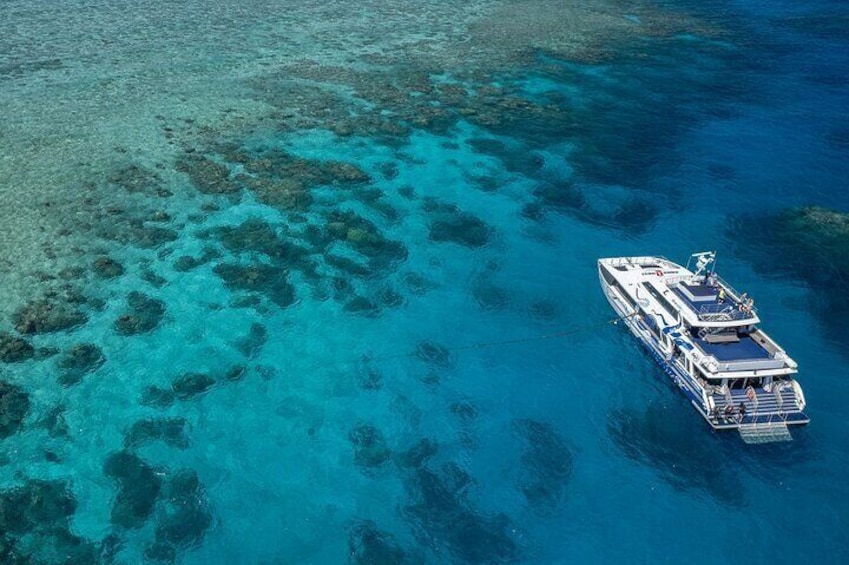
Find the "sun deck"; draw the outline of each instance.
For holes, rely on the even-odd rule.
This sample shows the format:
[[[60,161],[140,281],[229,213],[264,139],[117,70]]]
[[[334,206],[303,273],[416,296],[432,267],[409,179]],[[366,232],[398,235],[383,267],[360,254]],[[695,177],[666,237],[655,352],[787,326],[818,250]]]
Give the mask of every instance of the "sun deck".
[[[787,388],[769,392],[762,389],[753,389],[754,393],[751,397],[746,389],[733,389],[726,395],[717,390],[711,396],[715,409],[710,416],[711,420],[720,427],[738,424],[764,424],[782,421],[788,424],[801,424],[808,423],[810,419],[798,406],[792,389]],[[741,416],[739,409],[741,405],[745,407],[745,413]]]
[[[682,283],[671,287],[674,293],[700,320],[709,321],[740,321],[752,318],[751,314],[743,311],[739,302],[728,292],[724,301],[719,301],[719,287],[702,284],[692,284]]]
[[[699,348],[706,354],[715,357],[718,361],[724,362],[750,360],[771,359],[770,353],[750,336],[738,336],[738,341],[715,343],[711,343],[702,338],[696,337],[694,339]]]

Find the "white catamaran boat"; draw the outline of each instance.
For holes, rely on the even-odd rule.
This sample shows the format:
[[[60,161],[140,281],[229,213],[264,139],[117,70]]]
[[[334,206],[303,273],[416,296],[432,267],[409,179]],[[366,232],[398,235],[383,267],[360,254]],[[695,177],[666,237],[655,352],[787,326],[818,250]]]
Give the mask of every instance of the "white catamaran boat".
[[[804,412],[806,402],[802,389],[794,377],[798,366],[782,348],[758,327],[760,320],[752,298],[738,292],[715,274],[715,251],[693,254],[685,268],[662,257],[625,257],[599,259],[598,264],[600,282],[607,299],[629,328],[712,427],[716,429],[737,429],[747,444],[791,440],[788,425],[807,424],[810,420]]]

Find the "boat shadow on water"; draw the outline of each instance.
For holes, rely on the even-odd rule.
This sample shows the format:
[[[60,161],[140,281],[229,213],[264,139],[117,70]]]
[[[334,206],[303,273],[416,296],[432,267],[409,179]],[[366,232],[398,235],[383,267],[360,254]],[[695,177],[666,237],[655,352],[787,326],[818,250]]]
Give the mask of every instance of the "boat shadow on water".
[[[736,469],[719,445],[711,444],[708,431],[698,429],[700,422],[689,423],[685,421],[689,414],[679,414],[659,404],[650,404],[643,410],[623,408],[613,410],[608,417],[608,433],[616,446],[626,457],[655,469],[665,481],[679,491],[702,491],[722,505],[738,507],[745,505],[746,501],[745,489]]]
[[[703,422],[676,405],[665,406],[659,403],[652,403],[643,408],[615,408],[608,414],[607,431],[617,449],[629,459],[652,468],[673,488],[680,491],[701,491],[723,506],[743,507],[748,504],[746,483],[753,478],[766,484],[776,486],[785,484],[798,474],[802,465],[810,466],[818,460],[813,438],[804,430],[794,430],[795,441],[757,445],[745,445],[737,435],[713,431]]]

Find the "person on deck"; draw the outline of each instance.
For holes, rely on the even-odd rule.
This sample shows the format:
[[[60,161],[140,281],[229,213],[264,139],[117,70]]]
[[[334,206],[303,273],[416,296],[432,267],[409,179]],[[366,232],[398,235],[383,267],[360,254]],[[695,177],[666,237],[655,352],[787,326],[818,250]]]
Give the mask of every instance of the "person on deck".
[[[738,413],[737,418],[738,422],[742,422],[745,416],[746,412],[746,408],[745,403],[741,402],[740,403],[738,407]]]

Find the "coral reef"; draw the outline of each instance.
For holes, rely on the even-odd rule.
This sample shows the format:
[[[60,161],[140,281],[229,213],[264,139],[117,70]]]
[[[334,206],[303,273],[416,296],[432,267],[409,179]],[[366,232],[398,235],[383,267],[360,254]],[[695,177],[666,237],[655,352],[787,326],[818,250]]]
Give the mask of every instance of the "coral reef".
[[[188,400],[204,393],[213,386],[217,381],[208,375],[200,373],[186,373],[175,378],[172,383],[172,389],[177,398],[181,400]]]
[[[16,432],[21,428],[30,406],[29,397],[21,388],[7,382],[0,381],[0,440]]]
[[[155,470],[137,456],[127,451],[121,451],[112,454],[106,460],[103,468],[105,474],[116,482],[118,486],[118,490],[111,513],[111,519],[112,523],[123,528],[132,529],[141,528],[152,514],[162,486],[162,482]]]
[[[125,434],[124,441],[124,448],[133,449],[154,441],[161,441],[169,446],[184,449],[188,447],[190,443],[186,429],[189,423],[183,418],[154,418],[139,421],[133,424]]]
[[[550,515],[557,512],[562,502],[564,491],[572,472],[573,458],[571,451],[562,438],[550,424],[529,419],[521,419],[513,423],[517,433],[527,445],[521,459],[520,489],[531,508],[543,515]]]
[[[105,356],[100,348],[93,344],[77,344],[70,349],[59,363],[61,374],[59,378],[60,383],[64,386],[72,385],[77,383],[87,374],[95,371],[101,367],[106,361]]]
[[[387,445],[382,433],[375,427],[367,424],[359,424],[349,432],[349,439],[354,447],[354,461],[357,466],[366,471],[369,471],[382,465],[390,459],[391,452]]]
[[[25,339],[6,332],[0,332],[0,362],[7,363],[16,363],[32,359],[36,354],[35,349],[30,342]]]
[[[152,298],[138,291],[132,291],[127,298],[128,311],[115,321],[115,327],[118,334],[126,336],[149,332],[158,327],[165,314],[165,304],[160,300]]]

